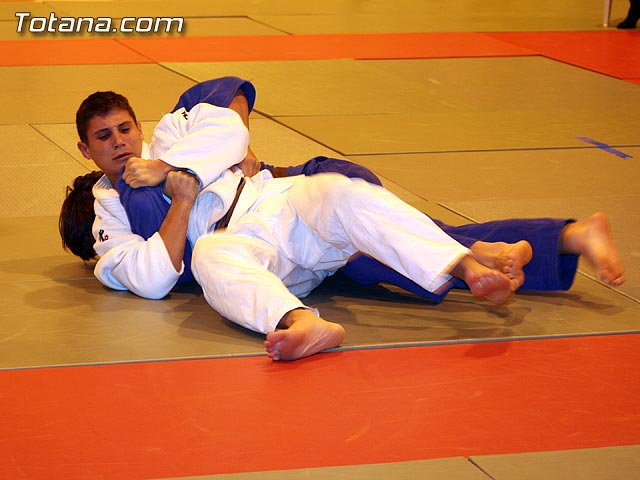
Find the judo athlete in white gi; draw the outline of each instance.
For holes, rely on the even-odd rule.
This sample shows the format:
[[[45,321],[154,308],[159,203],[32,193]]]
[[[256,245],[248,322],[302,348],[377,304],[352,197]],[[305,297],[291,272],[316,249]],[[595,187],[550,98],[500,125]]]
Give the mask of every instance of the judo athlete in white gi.
[[[236,111],[201,103],[189,111],[179,110],[164,117],[158,124],[148,152],[144,151],[141,130],[125,109],[114,109],[91,119],[81,150],[106,174],[94,187],[96,220],[94,224],[95,248],[100,257],[94,273],[103,284],[115,289],[127,289],[146,298],[163,298],[176,283],[183,269],[182,250],[172,251],[174,236],[193,245],[192,271],[210,305],[225,317],[252,330],[267,334],[266,351],[274,359],[296,359],[341,344],[345,330],[336,323],[327,322],[300,301],[359,250],[378,259],[432,292],[456,277],[464,280],[476,296],[500,304],[511,296],[510,277],[476,263],[467,249],[442,232],[430,219],[380,187],[332,174],[273,179],[265,170],[245,181],[226,230],[214,233],[216,225],[230,209],[244,175],[236,167],[246,156],[249,138],[248,130]],[[162,177],[146,184],[157,184],[166,179],[165,188],[173,206],[158,233],[146,240],[132,233],[124,208],[112,186],[126,162],[140,156],[159,160],[149,164],[163,166]],[[199,179],[195,189],[186,188],[193,174]],[[177,233],[163,226],[182,222]],[[132,185],[135,172],[128,174]]]

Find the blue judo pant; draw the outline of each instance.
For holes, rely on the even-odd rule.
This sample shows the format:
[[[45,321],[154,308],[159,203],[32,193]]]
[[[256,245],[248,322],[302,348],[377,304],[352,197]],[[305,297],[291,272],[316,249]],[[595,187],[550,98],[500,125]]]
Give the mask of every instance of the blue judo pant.
[[[451,226],[434,219],[437,224],[450,236],[468,248],[477,241],[514,243],[524,239],[532,245],[533,255],[531,262],[524,267],[525,281],[520,289],[534,291],[556,291],[569,289],[573,283],[579,258],[575,255],[559,254],[562,228],[573,220],[546,218],[531,219],[513,219],[458,226]],[[155,187],[130,188],[120,177],[115,186],[120,195],[131,225],[132,231],[146,239],[158,231],[169,209],[169,205],[162,192],[162,185]],[[458,280],[450,285],[447,290],[435,294],[425,290],[409,279],[371,257],[361,255],[353,258],[340,270],[349,278],[363,286],[385,282],[395,285],[435,303],[441,302],[451,288],[466,288],[464,282]],[[255,102],[255,89],[251,83],[236,77],[224,77],[196,84],[182,94],[173,111],[183,107],[188,110],[197,104],[204,102],[227,108],[237,92],[242,91],[247,99],[250,112]],[[287,167],[286,176],[311,175],[324,172],[339,173],[351,178],[361,178],[373,184],[382,185],[378,177],[366,168],[348,161],[324,157],[316,157],[300,165]],[[185,270],[178,283],[194,281],[190,268],[192,249],[190,242],[186,241],[184,258]],[[273,170],[273,166],[262,164],[262,168]]]

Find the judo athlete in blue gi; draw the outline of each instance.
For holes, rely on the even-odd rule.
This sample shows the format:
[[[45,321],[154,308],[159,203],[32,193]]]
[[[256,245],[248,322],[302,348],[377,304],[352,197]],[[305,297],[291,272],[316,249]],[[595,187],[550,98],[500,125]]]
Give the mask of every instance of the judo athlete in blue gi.
[[[296,359],[339,344],[345,333],[339,325],[322,320],[297,300],[271,301],[273,297],[286,296],[276,284],[274,290],[234,285],[238,274],[261,278],[264,261],[294,296],[305,296],[326,277],[341,267],[347,275],[363,283],[390,281],[423,296],[449,288],[451,275],[469,283],[473,294],[501,304],[524,281],[541,290],[568,289],[575,273],[577,255],[584,254],[605,280],[614,285],[623,282],[622,269],[604,216],[598,214],[579,222],[546,219],[506,221],[460,227],[442,226],[461,239],[460,244],[434,230],[425,216],[412,211],[380,188],[368,186],[380,182],[370,172],[349,162],[319,157],[297,167],[290,167],[290,174],[314,174],[274,180],[266,171],[242,183],[250,201],[241,195],[227,230],[217,235],[209,234],[230,210],[242,172],[226,170],[241,161],[247,153],[248,139],[239,142],[227,141],[239,134],[236,117],[200,102],[188,110],[181,105],[154,135],[155,156],[165,162],[177,154],[188,157],[196,150],[179,141],[191,135],[206,133],[208,144],[224,143],[212,156],[235,160],[213,171],[195,163],[181,165],[197,174],[196,197],[183,213],[201,221],[184,225],[178,262],[172,255],[159,226],[171,212],[165,193],[172,197],[172,205],[181,202],[174,178],[178,177],[187,186],[190,174],[183,172],[165,172],[164,194],[160,187],[128,188],[139,180],[134,173],[117,178],[120,169],[134,156],[144,155],[143,149],[116,138],[124,151],[100,157],[100,147],[89,148],[93,139],[83,140],[85,150],[107,174],[95,185],[96,221],[93,227],[99,259],[95,276],[112,288],[127,288],[145,297],[164,296],[177,281],[188,279],[183,261],[193,243],[201,259],[190,263],[208,301],[216,310],[239,324],[267,334],[266,351],[274,359]],[[117,108],[101,118],[91,135],[105,143],[109,134],[127,136],[136,119]],[[459,267],[470,258],[469,251],[490,266],[490,272]],[[316,173],[336,169],[354,177],[365,177],[368,182],[346,180]],[[426,247],[402,229],[408,221],[410,232],[419,231],[432,242]],[[347,218],[359,225],[354,232],[334,222],[345,222],[342,210],[348,210]],[[386,218],[399,220],[389,232],[375,224]],[[371,245],[371,228],[390,241]],[[240,258],[252,263],[254,254],[261,258],[259,267],[247,270]],[[230,300],[247,294],[249,307],[233,304]],[[267,245],[276,243],[287,259],[277,258]],[[308,225],[317,225],[322,239],[308,240],[319,232],[309,232]],[[587,245],[585,231],[592,239],[600,237],[599,245]],[[415,257],[429,256],[429,262],[414,266]],[[527,234],[542,253],[532,252]],[[252,282],[263,287],[274,280],[267,275],[262,283]],[[304,243],[303,249],[290,244],[293,239]],[[360,255],[343,266],[359,250],[371,256]],[[229,232],[235,242],[224,241]],[[371,255],[394,267],[372,260]],[[212,102],[224,105],[226,100],[216,99]],[[532,265],[531,276],[523,270]],[[329,212],[319,212],[326,203]],[[243,95],[252,106],[251,95]],[[334,195],[333,204],[324,197]],[[353,196],[360,198],[351,206]],[[154,287],[146,290],[149,281]]]

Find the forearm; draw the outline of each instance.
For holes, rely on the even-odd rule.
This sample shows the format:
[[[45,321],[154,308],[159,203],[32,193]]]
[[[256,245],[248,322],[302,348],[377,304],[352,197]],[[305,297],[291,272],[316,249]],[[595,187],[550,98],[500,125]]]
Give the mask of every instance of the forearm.
[[[228,107],[230,109],[238,113],[243,122],[245,126],[249,129],[249,109],[248,102],[242,90],[239,90],[236,94],[231,102]]]
[[[191,209],[193,205],[186,201],[173,201],[165,218],[158,232],[164,243],[172,263],[177,272],[181,272],[186,240]]]
[[[177,168],[167,163],[161,159],[150,160],[141,158],[134,157],[129,159],[122,175],[122,179],[128,185],[133,188],[137,188],[145,186],[155,186],[160,184],[165,181],[169,172],[177,170]]]
[[[248,101],[242,90],[239,90],[233,99],[228,108],[234,111],[239,115],[248,131],[249,129],[249,117],[250,113]],[[249,145],[248,147],[245,158],[238,164],[245,176],[251,177],[259,172],[260,168],[260,163]]]

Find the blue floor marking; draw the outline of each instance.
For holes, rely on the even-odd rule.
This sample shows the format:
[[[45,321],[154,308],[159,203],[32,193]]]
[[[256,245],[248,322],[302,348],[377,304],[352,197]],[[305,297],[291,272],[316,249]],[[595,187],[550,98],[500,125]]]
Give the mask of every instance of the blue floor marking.
[[[576,137],[580,140],[593,145],[607,152],[615,155],[621,158],[625,159],[629,158],[633,158],[632,156],[618,150],[614,148],[607,144],[596,141],[587,137]]]

